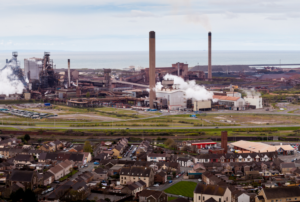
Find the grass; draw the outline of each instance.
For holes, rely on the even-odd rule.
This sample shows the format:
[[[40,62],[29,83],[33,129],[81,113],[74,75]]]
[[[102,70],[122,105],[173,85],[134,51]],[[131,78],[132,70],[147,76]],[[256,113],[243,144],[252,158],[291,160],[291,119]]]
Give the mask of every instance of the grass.
[[[168,201],[174,200],[178,198],[176,197],[172,197],[168,196]]]
[[[193,192],[195,189],[197,185],[197,183],[195,182],[185,181],[181,181],[164,190],[167,194],[168,193],[176,195],[180,195],[188,197],[193,197]]]
[[[72,176],[78,172],[78,170],[72,170],[70,173],[63,177],[59,179],[59,181],[63,181],[67,179]]]

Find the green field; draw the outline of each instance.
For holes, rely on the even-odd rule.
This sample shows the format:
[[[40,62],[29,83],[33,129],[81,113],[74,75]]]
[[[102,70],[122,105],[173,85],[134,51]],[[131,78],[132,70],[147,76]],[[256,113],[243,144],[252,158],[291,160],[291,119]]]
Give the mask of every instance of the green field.
[[[174,200],[178,198],[176,197],[169,197],[168,195],[168,201]]]
[[[166,189],[164,191],[167,193],[176,195],[180,195],[188,197],[193,197],[193,192],[195,189],[197,185],[197,183],[195,182],[185,181],[181,181]]]

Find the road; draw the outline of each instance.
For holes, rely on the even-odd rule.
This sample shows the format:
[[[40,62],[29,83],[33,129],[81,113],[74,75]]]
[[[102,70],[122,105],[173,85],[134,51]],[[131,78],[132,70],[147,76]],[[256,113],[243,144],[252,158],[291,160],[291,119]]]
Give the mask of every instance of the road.
[[[158,129],[167,130],[171,129],[173,130],[192,129],[217,129],[215,128],[221,129],[225,129],[252,128],[264,128],[283,127],[281,128],[290,127],[300,127],[299,123],[298,125],[257,125],[237,126],[226,126],[210,127],[212,126],[206,127],[134,127],[136,128],[129,127],[131,128],[125,127],[99,127],[49,127],[29,126],[25,126],[5,125],[0,125],[1,128],[9,128],[26,129],[30,129],[34,128],[39,129],[68,129],[66,130],[73,129],[97,129],[108,130],[112,129],[114,130],[119,129],[123,129],[138,130],[142,129],[146,130],[151,129]]]

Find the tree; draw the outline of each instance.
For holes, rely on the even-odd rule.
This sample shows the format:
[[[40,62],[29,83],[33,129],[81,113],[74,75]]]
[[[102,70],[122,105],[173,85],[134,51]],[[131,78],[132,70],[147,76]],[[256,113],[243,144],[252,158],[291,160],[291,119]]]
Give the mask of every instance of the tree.
[[[168,138],[164,143],[165,145],[169,147],[175,143],[174,139]]]
[[[88,152],[92,153],[92,147],[90,141],[85,141],[83,149],[84,152]]]
[[[90,98],[90,92],[87,92],[86,94],[86,98]]]
[[[25,140],[28,142],[30,140],[30,136],[27,134],[25,134],[24,139]]]
[[[30,189],[26,189],[25,192],[21,188],[16,191],[17,192],[12,192],[10,196],[10,198],[13,202],[17,202],[21,201],[26,202],[37,202],[36,196],[34,192]]]

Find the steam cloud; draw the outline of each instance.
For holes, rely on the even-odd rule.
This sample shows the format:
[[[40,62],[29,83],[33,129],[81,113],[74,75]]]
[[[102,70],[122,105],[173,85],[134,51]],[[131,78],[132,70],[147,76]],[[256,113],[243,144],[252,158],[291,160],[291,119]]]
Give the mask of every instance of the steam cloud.
[[[164,76],[164,80],[174,80],[174,84],[179,84],[179,89],[185,91],[185,97],[188,98],[192,98],[196,100],[204,100],[213,99],[213,92],[210,92],[206,90],[204,86],[197,85],[195,81],[195,80],[190,81],[186,82],[180,77],[173,75],[168,74]],[[161,90],[162,86],[161,82],[158,82],[156,85],[156,90]]]
[[[24,84],[21,82],[16,74],[14,74],[13,69],[18,68],[19,68],[16,60],[10,60],[8,64],[1,70],[0,71],[0,94],[5,94],[7,97],[9,94],[13,94],[18,93],[18,94],[22,93],[24,88]]]
[[[210,21],[207,15],[202,14],[198,14],[194,13],[195,14],[189,14],[186,16],[186,20],[191,23],[198,24],[202,25],[206,30],[207,32],[208,30],[208,32],[212,30],[210,23]]]
[[[242,91],[244,91],[247,95],[247,97],[260,96],[261,96],[261,93],[256,91],[254,88],[248,89],[244,89],[243,87]]]

